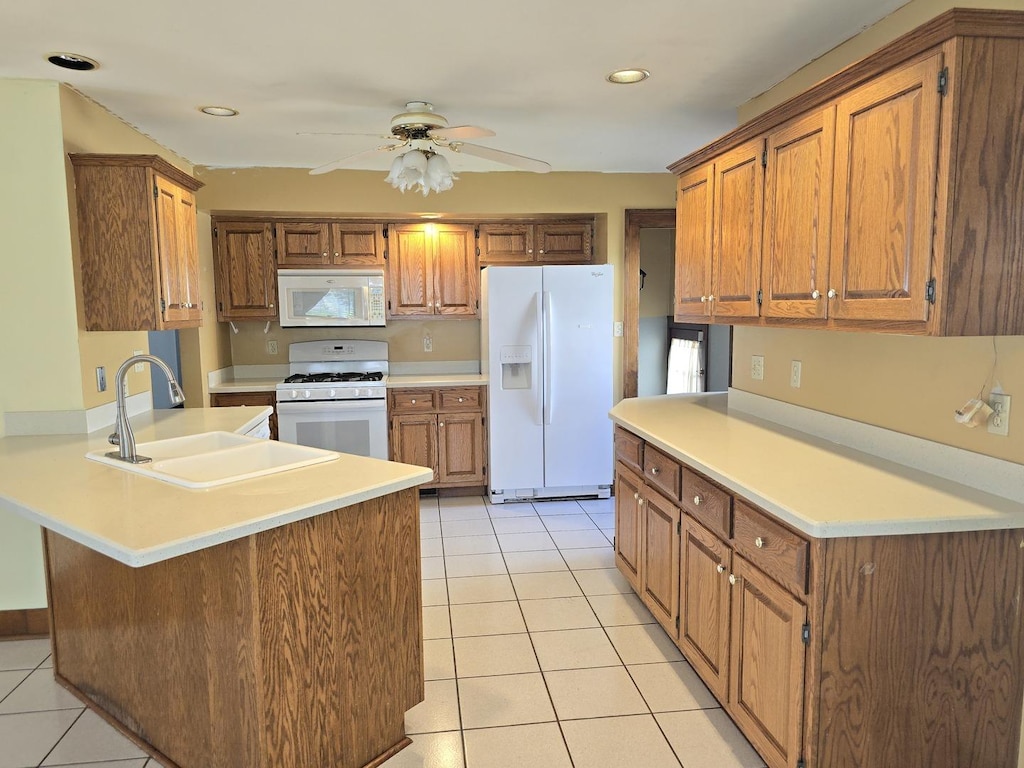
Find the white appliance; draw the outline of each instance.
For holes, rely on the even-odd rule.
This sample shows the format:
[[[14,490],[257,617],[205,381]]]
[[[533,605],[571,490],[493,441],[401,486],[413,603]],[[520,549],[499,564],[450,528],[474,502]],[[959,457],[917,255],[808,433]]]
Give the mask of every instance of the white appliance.
[[[388,460],[388,428],[386,402],[386,387],[388,371],[388,346],[386,342],[357,340],[322,340],[289,344],[290,375],[276,389],[279,441]]]
[[[613,437],[608,412],[612,406],[613,272],[610,265],[585,266],[487,267],[482,271],[482,368],[490,375],[488,404],[490,497],[494,503],[522,499],[586,496],[609,497],[613,476]]]
[[[384,274],[382,269],[347,270],[329,270],[319,269],[305,270],[283,269],[278,271],[280,321],[281,327],[298,326],[311,327],[334,326],[385,326]]]

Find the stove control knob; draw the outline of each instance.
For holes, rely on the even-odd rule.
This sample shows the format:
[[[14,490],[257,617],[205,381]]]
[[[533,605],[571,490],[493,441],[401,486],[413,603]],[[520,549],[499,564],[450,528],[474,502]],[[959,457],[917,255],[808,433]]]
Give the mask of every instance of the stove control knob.
[[[294,389],[290,391],[290,397],[293,399],[298,398],[299,394],[298,395],[298,391]]]
[[[336,396],[336,390],[332,388],[329,392],[329,397],[331,398],[335,398]]]
[[[309,390],[304,390],[302,396],[305,398],[311,398],[313,393]]]

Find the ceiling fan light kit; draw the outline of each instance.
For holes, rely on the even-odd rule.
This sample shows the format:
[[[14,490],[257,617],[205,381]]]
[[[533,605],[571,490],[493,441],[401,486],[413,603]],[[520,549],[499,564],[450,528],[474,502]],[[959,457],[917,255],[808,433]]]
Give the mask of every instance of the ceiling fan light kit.
[[[457,177],[453,175],[446,159],[432,150],[413,149],[395,158],[385,181],[403,193],[408,189],[419,191],[426,197],[430,191],[439,192],[450,190]]]

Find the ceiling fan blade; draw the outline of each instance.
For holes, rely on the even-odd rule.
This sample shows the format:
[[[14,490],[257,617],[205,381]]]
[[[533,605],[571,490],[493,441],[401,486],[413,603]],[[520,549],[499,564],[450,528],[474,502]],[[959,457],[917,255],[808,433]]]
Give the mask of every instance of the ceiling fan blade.
[[[395,140],[395,136],[391,134],[366,133],[332,132],[295,132],[299,136],[341,136],[364,137],[387,139]]]
[[[537,173],[548,173],[551,169],[550,163],[512,153],[478,145],[463,143],[451,143],[448,148],[453,151],[475,156]]]
[[[428,131],[428,135],[432,138],[439,138],[453,140],[480,138],[492,137],[496,135],[493,131],[478,126],[468,125],[460,125],[434,129]]]
[[[391,151],[405,145],[403,144],[396,144],[392,145],[384,145],[357,153],[326,164],[315,168],[309,171],[309,175],[318,175],[327,173],[342,168],[348,167],[355,162],[364,158],[372,156],[378,153]]]

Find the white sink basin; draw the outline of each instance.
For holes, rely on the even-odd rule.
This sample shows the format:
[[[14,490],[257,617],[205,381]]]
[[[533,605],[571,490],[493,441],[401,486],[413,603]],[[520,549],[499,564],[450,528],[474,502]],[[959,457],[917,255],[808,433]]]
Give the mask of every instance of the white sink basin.
[[[121,469],[189,488],[206,488],[335,460],[341,455],[336,452],[299,445],[249,437],[227,432],[211,432],[194,435],[136,444],[136,454],[152,458],[152,463],[133,464],[108,456],[108,451],[94,451],[86,454],[86,458]]]

